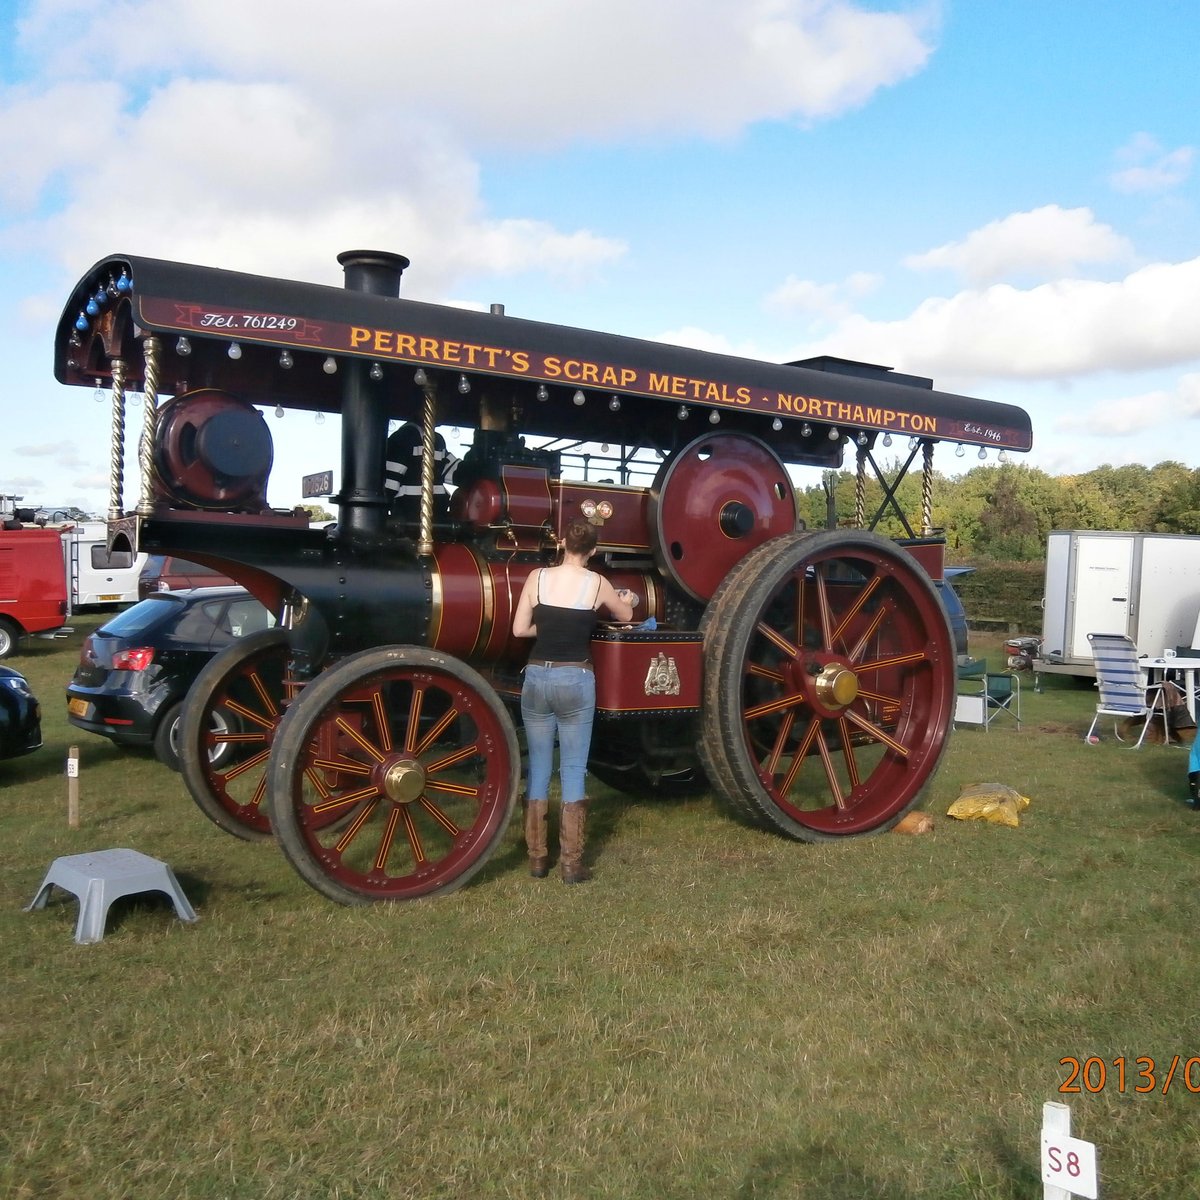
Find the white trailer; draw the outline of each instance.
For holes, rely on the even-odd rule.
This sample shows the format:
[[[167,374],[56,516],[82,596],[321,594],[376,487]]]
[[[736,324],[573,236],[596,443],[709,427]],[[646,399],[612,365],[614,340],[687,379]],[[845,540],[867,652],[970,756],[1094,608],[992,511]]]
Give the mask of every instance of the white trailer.
[[[1127,634],[1136,644],[1139,655],[1161,656],[1166,649],[1195,646],[1200,612],[1200,536],[1100,531],[1054,531],[1048,535],[1041,651],[1034,663],[1034,672],[1094,676],[1095,672],[1088,633]]]

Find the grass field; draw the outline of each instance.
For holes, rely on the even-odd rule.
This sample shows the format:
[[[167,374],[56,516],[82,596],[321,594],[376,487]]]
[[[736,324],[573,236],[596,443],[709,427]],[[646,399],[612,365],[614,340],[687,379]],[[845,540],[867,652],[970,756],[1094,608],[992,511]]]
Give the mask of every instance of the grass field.
[[[1023,728],[959,729],[925,800],[935,831],[816,845],[794,844],[735,823],[707,797],[685,802],[630,801],[597,786],[592,829],[594,881],[575,888],[527,877],[517,827],[474,884],[444,899],[397,907],[337,908],[306,887],[271,844],[247,845],[221,833],[191,804],[177,775],[67,726],[62,691],[78,653],[80,633],[63,643],[30,643],[16,659],[43,701],[46,748],[0,766],[0,933],[5,989],[0,1031],[0,1195],[7,1197],[732,1197],[907,1200],[1040,1197],[1039,1130],[1045,1100],[1069,1103],[1076,1136],[1097,1144],[1102,1197],[1200,1197],[1200,1035],[1197,1030],[1200,816],[1185,807],[1185,751],[1083,741],[1095,693],[1058,679],[1023,695]],[[126,845],[169,862],[202,918],[188,926],[154,898],[119,903],[102,944],[74,944],[75,901],[60,895],[44,912],[23,912],[55,856]],[[1032,798],[1018,829],[945,818],[962,785],[997,780]],[[82,828],[67,828],[64,762],[69,743],[81,746]],[[1059,1094],[1074,1060],[1093,1060],[1077,1094]],[[977,638],[975,646],[999,662],[998,643]]]

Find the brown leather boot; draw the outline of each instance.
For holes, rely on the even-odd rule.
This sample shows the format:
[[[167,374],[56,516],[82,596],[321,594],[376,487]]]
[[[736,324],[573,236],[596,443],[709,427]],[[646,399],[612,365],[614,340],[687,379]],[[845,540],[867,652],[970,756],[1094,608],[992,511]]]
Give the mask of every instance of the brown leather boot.
[[[585,882],[592,877],[583,860],[585,841],[586,809],[587,799],[578,802],[562,804],[560,811],[560,865],[563,882],[570,884]]]
[[[547,823],[548,801],[544,800],[535,801],[525,800],[525,835],[529,858],[529,870],[532,877],[545,878],[549,871],[549,858],[547,842]]]

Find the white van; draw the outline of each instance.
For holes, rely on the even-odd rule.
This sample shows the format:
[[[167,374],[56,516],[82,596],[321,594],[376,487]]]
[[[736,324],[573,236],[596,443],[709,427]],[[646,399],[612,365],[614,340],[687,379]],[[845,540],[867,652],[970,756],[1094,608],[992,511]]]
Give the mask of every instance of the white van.
[[[119,551],[110,555],[107,548],[107,527],[103,521],[79,522],[63,529],[62,534],[70,584],[73,610],[96,606],[137,602],[139,598],[138,585],[140,573],[148,557],[144,552],[134,555],[127,551]]]

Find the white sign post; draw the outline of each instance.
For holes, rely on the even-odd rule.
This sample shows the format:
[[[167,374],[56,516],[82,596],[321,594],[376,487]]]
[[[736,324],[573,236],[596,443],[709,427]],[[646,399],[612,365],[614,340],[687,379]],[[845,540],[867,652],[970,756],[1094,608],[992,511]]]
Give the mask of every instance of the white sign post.
[[[1070,1137],[1070,1110],[1068,1106],[1048,1101],[1043,1107],[1043,1122],[1041,1134],[1041,1175],[1044,1185],[1043,1200],[1069,1200],[1073,1196],[1082,1196],[1092,1200],[1098,1200],[1095,1145]]]

